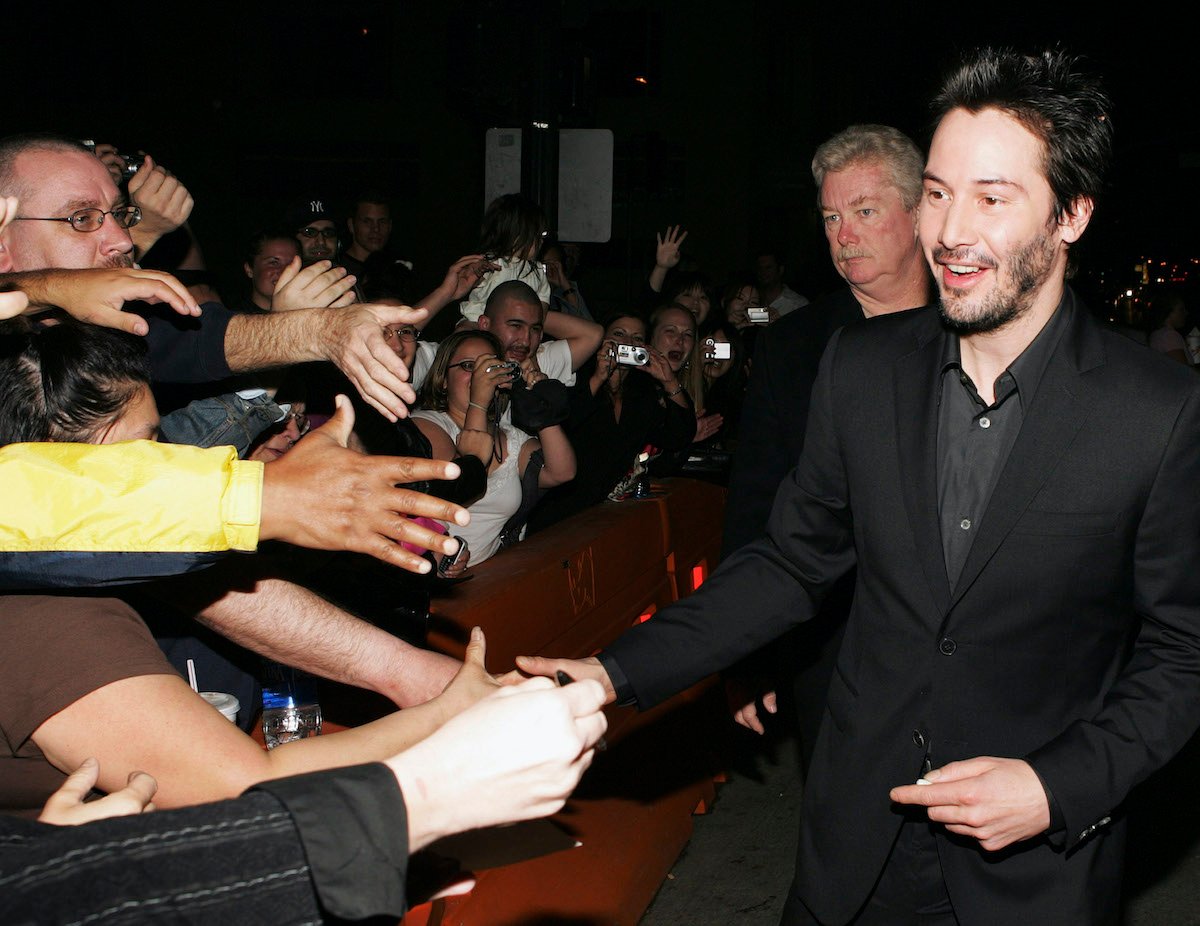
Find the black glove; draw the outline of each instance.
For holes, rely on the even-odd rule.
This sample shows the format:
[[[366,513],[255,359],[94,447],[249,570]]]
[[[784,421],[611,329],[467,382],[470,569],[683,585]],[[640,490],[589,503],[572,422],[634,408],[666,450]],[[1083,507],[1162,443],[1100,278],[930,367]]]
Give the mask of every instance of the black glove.
[[[514,384],[510,400],[513,424],[522,431],[532,435],[545,428],[559,424],[567,418],[569,410],[569,393],[567,387],[556,379],[545,379],[536,383],[530,388],[519,388],[519,384]]]

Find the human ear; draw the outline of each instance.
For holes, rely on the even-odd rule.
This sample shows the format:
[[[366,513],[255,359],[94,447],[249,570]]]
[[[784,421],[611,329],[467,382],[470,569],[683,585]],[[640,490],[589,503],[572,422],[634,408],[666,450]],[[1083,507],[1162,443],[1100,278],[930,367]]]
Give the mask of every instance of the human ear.
[[[1080,196],[1073,201],[1069,210],[1064,211],[1058,220],[1058,224],[1062,240],[1069,244],[1073,244],[1082,236],[1088,225],[1094,209],[1094,202],[1090,197]]]

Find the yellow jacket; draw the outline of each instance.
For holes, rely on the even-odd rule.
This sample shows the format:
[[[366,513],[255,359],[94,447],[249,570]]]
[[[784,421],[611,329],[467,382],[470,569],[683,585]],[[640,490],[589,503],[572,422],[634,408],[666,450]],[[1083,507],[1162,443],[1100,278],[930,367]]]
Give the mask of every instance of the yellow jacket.
[[[10,445],[0,449],[0,588],[30,588],[51,585],[96,585],[174,574],[202,567],[230,550],[254,551],[258,542],[263,472],[262,463],[239,460],[230,446],[206,449],[144,441],[131,441],[113,445],[55,443]]]

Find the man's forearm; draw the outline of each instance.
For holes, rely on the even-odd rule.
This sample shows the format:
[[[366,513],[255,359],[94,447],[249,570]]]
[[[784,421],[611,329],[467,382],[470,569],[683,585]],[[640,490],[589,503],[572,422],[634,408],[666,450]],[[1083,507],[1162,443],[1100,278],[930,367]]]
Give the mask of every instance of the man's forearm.
[[[596,352],[603,336],[603,329],[600,325],[582,318],[561,312],[547,312],[545,322],[545,332],[555,338],[567,341],[570,346],[573,370],[577,370],[589,358]]]
[[[402,707],[423,703],[440,693],[460,666],[458,661],[438,653],[419,649],[346,612],[308,590],[279,578],[260,578],[251,585],[234,588],[200,610],[200,621],[232,640],[267,657],[332,680],[379,692]]]
[[[323,335],[330,310],[313,308],[280,313],[260,314],[237,314],[230,320],[225,337],[225,353],[228,366],[235,372],[243,372],[303,362],[327,359]]]

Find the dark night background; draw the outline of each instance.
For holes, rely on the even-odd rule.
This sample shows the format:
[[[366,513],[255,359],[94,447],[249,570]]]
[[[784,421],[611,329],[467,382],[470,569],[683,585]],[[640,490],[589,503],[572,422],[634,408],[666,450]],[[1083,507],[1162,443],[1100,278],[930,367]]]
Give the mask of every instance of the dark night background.
[[[1029,50],[1060,44],[1087,57],[1113,95],[1118,154],[1110,192],[1083,242],[1084,288],[1093,293],[1101,269],[1110,288],[1134,284],[1133,265],[1143,254],[1187,265],[1200,250],[1189,192],[1200,151],[1190,106],[1197,85],[1195,53],[1182,29],[1128,7],[1117,17],[1072,13],[1046,3],[926,12],[917,4],[896,5],[883,12],[847,4],[631,2],[345,2],[297,0],[288,4],[108,6],[82,18],[48,3],[47,12],[5,17],[5,131],[49,129],[149,151],[184,180],[197,198],[192,223],[222,286],[241,295],[240,261],[244,238],[292,202],[318,197],[340,204],[366,186],[379,185],[395,195],[396,234],[426,292],[455,257],[474,250],[483,202],[484,130],[556,115],[563,127],[612,128],[616,153],[612,241],[586,247],[580,279],[590,303],[615,306],[635,291],[652,261],[654,231],[679,221],[690,230],[685,252],[719,280],[745,263],[750,249],[765,242],[784,248],[793,286],[811,297],[836,284],[815,219],[809,163],[816,144],[853,121],[893,123],[924,146],[928,139],[927,100],[962,51],[981,44],[1011,44]],[[544,62],[547,107],[536,107],[538,62]]]

